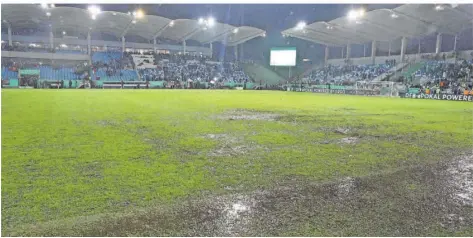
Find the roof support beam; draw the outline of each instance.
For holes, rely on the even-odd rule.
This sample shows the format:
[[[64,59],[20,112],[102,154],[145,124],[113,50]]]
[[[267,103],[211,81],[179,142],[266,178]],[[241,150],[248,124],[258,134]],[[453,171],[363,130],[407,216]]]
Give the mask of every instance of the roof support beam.
[[[120,36],[120,37],[124,37],[132,26],[133,25],[133,21],[135,20],[132,19],[123,32]]]
[[[238,29],[236,28],[232,28],[228,30],[223,32],[224,33],[219,34],[216,36],[207,41],[202,43],[203,44],[208,44],[213,42],[216,41],[222,37],[224,37],[231,33],[234,29]]]
[[[10,25],[8,25],[8,45],[11,46],[12,46],[12,29]]]
[[[173,24],[174,23],[170,23],[174,21],[170,21],[169,23],[161,28],[155,33],[154,32],[153,39],[155,39],[161,35],[165,30]]]
[[[297,38],[312,42],[325,45],[332,46],[341,46],[337,44],[332,43],[334,42],[329,42],[321,40],[315,39],[309,37],[297,35],[295,35],[291,33],[283,33],[288,36]]]
[[[195,35],[201,31],[202,31],[202,29],[199,25],[198,27],[194,28],[195,29],[188,34],[181,38],[179,41],[180,42],[187,40]]]
[[[238,41],[228,44],[229,46],[233,46],[241,44],[247,41],[257,37],[260,36],[265,33],[264,31],[264,33],[260,33],[251,35],[243,38]],[[241,58],[242,56],[243,52],[240,56]]]

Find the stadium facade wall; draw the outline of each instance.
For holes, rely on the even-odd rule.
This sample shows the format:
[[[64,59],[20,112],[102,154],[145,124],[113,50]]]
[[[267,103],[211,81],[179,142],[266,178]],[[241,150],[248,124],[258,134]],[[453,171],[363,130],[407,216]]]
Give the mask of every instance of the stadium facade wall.
[[[39,43],[49,45],[49,37],[34,36],[30,36],[12,35],[12,41],[16,41],[26,43]],[[59,44],[87,46],[87,39],[65,38],[54,38],[53,41],[55,45]],[[108,47],[122,47],[121,41],[109,41],[95,40],[91,40],[91,46],[98,46],[102,47],[106,45]],[[152,50],[154,46],[153,44],[139,43],[129,42],[125,42],[125,47],[129,48],[140,49],[147,49]],[[205,47],[193,46],[187,46],[186,49],[187,52],[200,52],[204,55],[210,56],[212,52],[211,52],[210,48]],[[182,45],[157,44],[156,47],[159,50],[182,51]],[[2,33],[2,39],[8,39],[8,35]]]
[[[2,57],[24,58],[48,59],[53,60],[73,60],[84,61],[88,61],[90,57],[87,55],[70,54],[58,53],[50,53],[28,52],[6,51],[2,51],[1,54]]]

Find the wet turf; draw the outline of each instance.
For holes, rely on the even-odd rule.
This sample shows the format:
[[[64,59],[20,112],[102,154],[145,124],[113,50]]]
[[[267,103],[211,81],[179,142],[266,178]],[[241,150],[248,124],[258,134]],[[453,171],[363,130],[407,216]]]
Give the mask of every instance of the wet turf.
[[[471,218],[462,212],[472,212],[467,204],[457,204],[449,197],[456,193],[439,187],[447,173],[430,171],[445,171],[429,164],[443,163],[466,151],[472,151],[472,103],[324,95],[304,93],[233,91],[188,91],[174,90],[102,91],[2,90],[2,234],[59,235],[298,235],[471,235]],[[346,137],[355,143],[345,143]],[[335,195],[340,189],[345,195]],[[471,176],[465,175],[467,185]]]

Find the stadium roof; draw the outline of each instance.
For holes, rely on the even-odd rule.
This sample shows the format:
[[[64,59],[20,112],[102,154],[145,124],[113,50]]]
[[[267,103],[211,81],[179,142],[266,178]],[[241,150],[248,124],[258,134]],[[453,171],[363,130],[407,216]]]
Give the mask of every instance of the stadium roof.
[[[341,46],[349,44],[357,44],[366,43],[374,40],[379,41],[390,41],[402,37],[421,37],[435,33],[456,34],[471,26],[473,18],[473,4],[454,4],[450,5],[416,4],[408,4],[392,9],[379,9],[367,12],[357,20],[352,17],[344,16],[328,22],[317,22],[301,27],[296,27],[285,30],[281,33],[284,35],[330,46]]]
[[[194,40],[204,44],[219,41],[231,46],[240,44],[257,37],[265,35],[265,31],[257,28],[246,26],[242,26],[238,27],[226,24],[216,22],[212,27],[207,27],[195,20],[189,19],[178,19],[174,20],[154,15],[145,15],[139,19],[130,14],[120,12],[106,11],[100,13],[96,15],[96,19],[92,19],[92,16],[88,10],[72,7],[56,7],[44,9],[38,4],[2,4],[2,17],[3,23],[8,24],[15,29],[33,28],[45,23],[49,24],[55,32],[56,30],[67,31],[75,31],[86,34],[90,31],[97,31],[107,33],[115,36],[119,38],[123,36],[132,35],[138,35],[148,40],[152,40],[157,37],[169,39],[181,42],[184,40]]]

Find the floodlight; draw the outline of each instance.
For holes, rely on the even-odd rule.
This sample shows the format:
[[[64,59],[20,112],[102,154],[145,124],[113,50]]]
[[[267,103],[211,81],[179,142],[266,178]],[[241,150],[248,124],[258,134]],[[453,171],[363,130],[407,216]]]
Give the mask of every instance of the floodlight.
[[[52,15],[50,14],[52,13],[48,12],[46,14],[48,17]]]
[[[207,26],[209,27],[213,27],[215,24],[215,19],[213,17],[209,17],[207,21]]]
[[[61,44],[60,47],[65,48],[67,48],[67,45],[63,44]]]
[[[170,27],[174,26],[174,20],[170,21],[169,25]]]
[[[88,9],[88,10],[92,15],[96,15],[100,13],[101,11],[101,9],[97,6],[91,5],[93,6],[89,6]]]
[[[55,4],[51,4],[50,7],[53,8],[55,7]]]
[[[113,12],[112,15],[116,16],[118,14],[115,12]]]
[[[234,34],[237,34],[239,30],[238,28],[235,28],[233,31]]]
[[[350,10],[348,14],[349,15],[347,15],[350,20],[354,20],[358,18],[358,12],[354,10]]]
[[[263,32],[262,37],[266,37],[266,33],[264,33]]]
[[[61,33],[64,35],[66,35],[66,32],[64,31]]]
[[[435,8],[435,10],[439,11],[444,9],[442,5],[436,5]]]
[[[398,15],[394,13],[392,13],[391,16],[391,18],[395,18],[393,19],[398,18]]]
[[[144,17],[145,14],[144,13],[141,9],[138,9],[138,10],[134,12],[134,16],[139,19]]]
[[[302,21],[300,22],[296,25],[296,29],[298,30],[302,30],[306,27],[306,23]]]
[[[198,20],[198,24],[204,24],[205,22],[206,21],[202,18],[199,18]]]
[[[136,24],[136,20],[132,20],[132,23],[135,24]]]
[[[43,9],[47,9],[48,7],[49,6],[45,3],[41,3],[41,6]]]
[[[92,15],[91,17],[93,21],[94,20],[96,19],[96,15]]]

